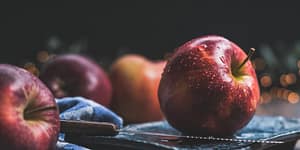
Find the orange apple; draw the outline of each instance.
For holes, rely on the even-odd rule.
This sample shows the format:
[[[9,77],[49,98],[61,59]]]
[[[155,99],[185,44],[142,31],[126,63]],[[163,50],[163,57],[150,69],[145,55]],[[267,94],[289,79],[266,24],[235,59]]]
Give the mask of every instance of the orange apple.
[[[110,72],[110,76],[112,84],[113,90],[113,96],[111,104],[111,108],[122,117],[126,123],[138,123],[152,121],[157,121],[163,119],[163,116],[160,107],[157,93],[162,72],[167,62],[162,60],[158,61],[151,61],[140,55],[134,54],[127,54],[117,59],[112,65]]]

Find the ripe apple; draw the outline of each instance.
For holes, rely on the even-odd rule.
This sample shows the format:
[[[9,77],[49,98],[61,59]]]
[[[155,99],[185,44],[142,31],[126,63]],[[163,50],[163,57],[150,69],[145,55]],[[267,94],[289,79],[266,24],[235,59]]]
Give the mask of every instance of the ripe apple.
[[[49,61],[44,67],[41,72],[40,79],[47,85],[54,95],[54,96],[58,98],[76,96],[81,96],[95,101],[107,107],[109,106],[111,98],[112,91],[111,84],[107,75],[105,71],[95,62],[91,59],[87,57],[77,54],[64,54],[56,57]]]
[[[51,149],[55,149],[60,127],[59,118],[59,111],[53,96],[49,90],[40,80],[30,73],[25,70],[12,65],[0,64],[0,136],[0,144],[4,149],[15,150],[32,150]]]
[[[126,123],[138,123],[150,121],[154,121],[161,120],[163,116],[160,110],[157,93],[160,79],[166,62],[161,60],[155,62],[151,61],[140,55],[134,54],[127,54],[117,59],[111,66],[110,74],[113,90],[112,109],[122,117]]]
[[[198,38],[192,40],[179,47],[169,59],[162,75],[158,92],[161,108],[171,126],[186,134],[227,136],[232,134],[246,125],[254,115],[259,100],[260,94],[259,87],[255,71],[249,59],[254,52],[250,50],[249,58],[239,46],[223,37],[214,35],[209,35]]]

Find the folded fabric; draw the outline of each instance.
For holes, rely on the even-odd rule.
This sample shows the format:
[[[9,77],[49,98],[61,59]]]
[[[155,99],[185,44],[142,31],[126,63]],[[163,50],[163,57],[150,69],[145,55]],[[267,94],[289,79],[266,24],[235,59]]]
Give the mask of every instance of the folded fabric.
[[[90,121],[107,122],[114,123],[118,128],[122,128],[123,124],[123,122],[122,118],[107,108],[91,100],[81,97],[64,97],[66,98],[56,99],[56,102],[59,108],[60,113],[59,118],[65,120],[83,120]],[[74,144],[68,143],[64,141],[64,134],[61,133],[58,140],[57,145],[58,150],[85,150],[88,149]]]
[[[68,142],[58,141],[56,145],[57,146],[57,150],[90,150],[90,149],[80,146],[74,144],[66,143]]]

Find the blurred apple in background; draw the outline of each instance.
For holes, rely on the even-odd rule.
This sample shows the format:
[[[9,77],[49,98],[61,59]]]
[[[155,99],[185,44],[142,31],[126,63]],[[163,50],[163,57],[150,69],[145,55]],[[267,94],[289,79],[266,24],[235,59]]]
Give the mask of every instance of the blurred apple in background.
[[[159,88],[159,98],[162,110],[166,118],[171,125],[184,133],[191,134],[218,136],[223,136],[232,135],[234,132],[243,127],[250,121],[254,114],[260,97],[260,91],[254,68],[249,60],[250,57],[253,53],[253,51],[247,56],[242,49],[235,44],[224,37],[216,36],[204,36],[190,41],[178,48],[168,61],[161,80]]]
[[[58,107],[57,106],[53,96],[47,87],[36,77],[27,71],[12,65],[0,64],[0,136],[0,141],[1,149],[16,150],[29,150],[56,149],[56,144],[60,128]]]
[[[144,122],[161,120],[163,116],[160,110],[157,93],[160,79],[166,62],[164,61],[159,61],[153,62],[140,55],[132,54],[127,54],[117,59],[112,65],[110,72],[110,76],[112,84],[113,90],[113,95],[111,107],[117,113],[124,118],[125,123],[139,123]]]
[[[105,71],[95,62],[91,59],[87,57],[77,54],[66,54],[62,55],[59,55],[50,60],[42,69],[40,76],[40,78],[50,89],[53,93],[55,97],[62,98],[60,97],[75,96],[81,96],[86,98],[91,99],[107,107],[109,107],[110,102],[112,93],[111,84],[107,75]]]

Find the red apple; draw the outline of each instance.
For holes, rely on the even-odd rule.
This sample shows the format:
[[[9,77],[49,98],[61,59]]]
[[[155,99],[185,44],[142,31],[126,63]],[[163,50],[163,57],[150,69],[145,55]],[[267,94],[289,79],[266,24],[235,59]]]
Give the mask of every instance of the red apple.
[[[110,74],[113,90],[112,109],[122,117],[126,123],[138,123],[150,121],[154,121],[161,120],[163,116],[160,109],[157,92],[161,75],[166,62],[162,61],[153,62],[140,55],[132,54],[127,54],[122,57],[117,59],[111,66]]]
[[[178,48],[168,61],[163,73],[158,92],[161,108],[171,126],[186,134],[227,136],[232,134],[246,125],[250,121],[254,114],[260,97],[259,87],[255,71],[249,59],[242,49],[234,43],[223,37],[211,35],[194,39],[186,43]]]
[[[91,99],[107,107],[109,106],[111,98],[112,91],[111,84],[107,75],[103,69],[95,62],[91,59],[87,57],[77,54],[67,54],[63,55],[60,55],[54,58],[47,63],[44,67],[41,72],[40,78],[49,88],[53,92],[54,96],[59,98],[71,96],[81,96],[86,98]]]
[[[30,73],[25,70],[12,65],[0,64],[0,136],[0,144],[3,149],[16,150],[30,150],[55,149],[60,127],[59,118],[59,111],[53,96],[49,90],[40,80]]]

